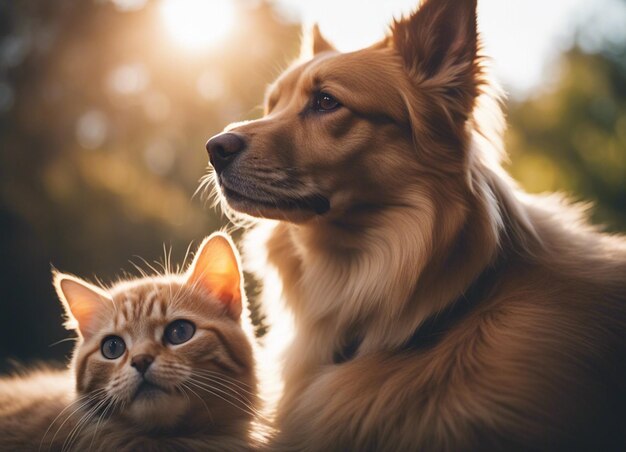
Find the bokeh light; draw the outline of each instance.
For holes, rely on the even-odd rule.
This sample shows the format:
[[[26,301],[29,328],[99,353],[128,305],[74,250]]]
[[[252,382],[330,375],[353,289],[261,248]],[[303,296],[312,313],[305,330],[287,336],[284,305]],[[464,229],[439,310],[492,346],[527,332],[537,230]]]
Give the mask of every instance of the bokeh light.
[[[86,149],[97,149],[103,145],[107,137],[109,127],[108,120],[105,114],[98,110],[90,110],[80,116],[76,124],[76,139],[81,146]]]
[[[175,41],[188,49],[199,50],[218,43],[227,33],[231,28],[234,22],[235,10],[232,0],[162,0],[160,7],[160,14],[167,30]]]

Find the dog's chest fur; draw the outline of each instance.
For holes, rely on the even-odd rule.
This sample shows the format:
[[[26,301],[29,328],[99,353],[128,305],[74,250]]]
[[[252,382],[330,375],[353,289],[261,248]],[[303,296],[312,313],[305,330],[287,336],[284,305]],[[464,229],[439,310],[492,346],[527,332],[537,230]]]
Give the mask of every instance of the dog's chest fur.
[[[391,312],[398,296],[411,297],[416,291],[394,292],[394,283],[414,288],[415,281],[397,280],[392,270],[394,263],[377,254],[378,266],[373,269],[363,260],[333,262],[328,256],[311,256],[310,249],[299,249],[286,225],[278,224],[268,242],[269,262],[278,268],[288,308],[294,312],[297,334],[285,358],[285,388],[278,415],[282,431],[277,441],[305,450],[313,444],[347,448],[393,446],[401,450],[414,448],[416,444],[437,445],[440,449],[459,450],[477,445],[521,447],[531,443],[544,447],[552,441],[566,445],[568,436],[590,438],[607,425],[606,412],[612,396],[606,392],[616,381],[599,381],[595,372],[605,373],[615,353],[616,337],[605,327],[613,321],[616,332],[625,325],[624,307],[615,309],[619,291],[561,279],[546,268],[512,264],[499,275],[500,288],[467,315],[434,343],[418,349],[407,349],[406,343],[415,332],[416,311]],[[593,289],[601,300],[607,301],[606,308],[597,309],[584,297]],[[528,428],[537,436],[523,438]],[[537,413],[530,420],[527,412]],[[359,287],[350,285],[357,280]]]
[[[293,237],[294,231],[285,225],[279,224],[269,242],[269,261],[278,268],[289,308],[293,311],[297,329],[310,331],[308,337],[318,352],[319,364],[332,363],[334,355],[343,354],[357,343],[360,352],[370,352],[381,348],[398,347],[411,335],[420,319],[427,315],[426,311],[419,313],[419,307],[407,309],[404,301],[410,298],[415,288],[417,267],[421,259],[419,248],[407,245],[403,250],[399,249],[393,239],[386,241],[371,240],[366,248],[357,253],[348,252],[341,254],[329,247],[312,252]]]

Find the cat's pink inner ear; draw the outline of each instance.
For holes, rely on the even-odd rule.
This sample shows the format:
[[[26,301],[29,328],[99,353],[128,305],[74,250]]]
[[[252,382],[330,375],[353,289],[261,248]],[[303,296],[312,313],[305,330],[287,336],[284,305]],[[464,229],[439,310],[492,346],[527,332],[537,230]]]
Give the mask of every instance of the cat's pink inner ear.
[[[236,320],[240,318],[242,307],[241,275],[237,251],[229,237],[221,233],[215,233],[203,241],[190,268],[188,283],[194,285],[202,287],[216,297],[227,309],[229,316]]]
[[[57,273],[54,278],[54,282],[57,293],[65,308],[68,318],[67,327],[73,329],[78,329],[82,336],[87,338],[94,333],[96,328],[95,323],[98,312],[105,303],[112,303],[111,297],[103,290],[78,278],[68,275]]]

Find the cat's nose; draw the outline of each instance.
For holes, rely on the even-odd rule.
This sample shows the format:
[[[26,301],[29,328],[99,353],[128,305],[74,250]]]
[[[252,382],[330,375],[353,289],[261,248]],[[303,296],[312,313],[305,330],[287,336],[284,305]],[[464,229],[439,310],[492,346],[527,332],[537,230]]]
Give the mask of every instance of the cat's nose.
[[[206,148],[209,154],[210,162],[218,173],[224,170],[235,158],[238,154],[245,150],[246,146],[246,142],[244,138],[241,134],[230,132],[222,133],[211,138],[206,144]]]
[[[135,368],[137,371],[143,375],[148,369],[154,360],[153,356],[146,354],[141,354],[134,356],[131,360],[131,366]]]

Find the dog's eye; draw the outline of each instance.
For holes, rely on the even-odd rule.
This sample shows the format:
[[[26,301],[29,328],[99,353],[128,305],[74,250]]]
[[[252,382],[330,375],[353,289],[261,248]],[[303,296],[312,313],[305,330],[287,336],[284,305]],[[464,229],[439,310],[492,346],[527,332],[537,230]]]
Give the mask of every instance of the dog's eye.
[[[326,112],[334,110],[340,107],[341,105],[334,97],[327,93],[322,92],[316,94],[313,100],[313,110],[320,112]]]

